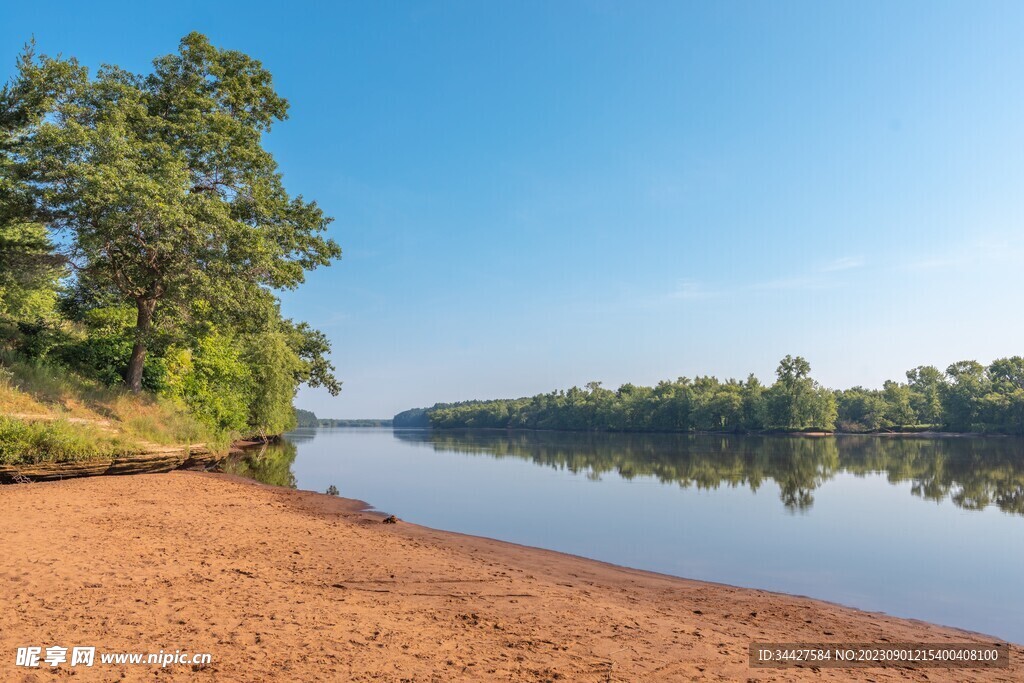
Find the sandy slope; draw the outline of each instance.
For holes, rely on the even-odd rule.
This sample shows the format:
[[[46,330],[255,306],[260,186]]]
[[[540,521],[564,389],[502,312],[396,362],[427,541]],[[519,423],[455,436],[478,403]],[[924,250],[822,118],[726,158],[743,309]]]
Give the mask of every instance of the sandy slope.
[[[981,636],[788,596],[670,578],[545,551],[436,531],[406,523],[387,525],[353,501],[266,487],[220,475],[175,472],[157,475],[94,478],[0,487],[0,581],[0,681],[50,680],[75,674],[73,680],[337,681],[562,680],[570,681],[779,680],[1022,680],[1021,649],[1013,648],[1013,668],[1000,670],[757,670],[747,667],[749,641],[989,642]],[[37,670],[13,667],[17,646],[94,645],[101,651],[210,651],[214,663],[206,668],[114,665]]]

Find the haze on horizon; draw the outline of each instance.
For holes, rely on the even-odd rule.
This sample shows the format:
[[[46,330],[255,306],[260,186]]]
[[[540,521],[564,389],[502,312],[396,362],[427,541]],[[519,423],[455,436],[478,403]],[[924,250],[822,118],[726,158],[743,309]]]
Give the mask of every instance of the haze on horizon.
[[[170,52],[188,31],[202,31],[218,46],[241,50],[263,61],[292,110],[267,139],[289,186],[316,200],[336,219],[330,233],[345,249],[344,258],[283,297],[285,315],[306,321],[330,335],[343,394],[302,390],[295,403],[324,417],[375,418],[440,401],[523,396],[598,380],[610,387],[699,374],[771,379],[783,355],[803,354],[825,386],[878,386],[916,366],[1024,354],[1024,322],[1015,305],[1024,284],[1024,88],[1024,6],[1017,3],[549,3],[350,3],[286,9],[279,3],[181,3],[153,8],[127,3],[8,6],[0,30],[9,77],[19,50],[34,34],[40,52],[73,54],[93,68],[105,61],[144,71],[152,55]]]

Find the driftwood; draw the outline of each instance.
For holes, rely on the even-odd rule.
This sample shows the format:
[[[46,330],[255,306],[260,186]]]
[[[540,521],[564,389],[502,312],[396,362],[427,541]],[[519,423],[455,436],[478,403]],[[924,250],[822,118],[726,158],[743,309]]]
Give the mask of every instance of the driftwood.
[[[83,461],[61,462],[43,462],[32,464],[0,465],[0,483],[14,483],[26,481],[43,481],[88,476],[136,474],[166,472],[177,469],[205,470],[217,464],[224,456],[212,452],[202,444],[190,446],[156,447],[143,453]]]

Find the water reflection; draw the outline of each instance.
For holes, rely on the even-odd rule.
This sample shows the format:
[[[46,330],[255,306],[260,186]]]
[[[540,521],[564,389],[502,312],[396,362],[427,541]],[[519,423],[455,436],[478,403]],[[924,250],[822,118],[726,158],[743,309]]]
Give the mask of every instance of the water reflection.
[[[271,485],[296,488],[296,479],[292,469],[298,450],[296,443],[312,440],[313,435],[288,435],[290,439],[247,449],[240,455],[229,457],[220,468],[226,473],[253,479]]]
[[[788,510],[805,511],[813,507],[815,491],[842,471],[860,476],[883,472],[891,484],[911,483],[911,494],[932,501],[949,500],[962,509],[979,510],[991,505],[1005,512],[1024,515],[1024,440],[1005,438],[921,438],[860,436],[812,437],[544,432],[395,430],[394,437],[407,444],[429,447],[436,451],[528,460],[538,465],[566,470],[597,481],[603,474],[614,473],[623,478],[652,477],[661,482],[702,490],[741,486],[756,492],[767,480],[779,485],[781,502]],[[225,471],[275,485],[296,487],[292,466],[299,446],[316,438],[314,429],[289,433],[287,440],[249,451],[225,464]]]
[[[599,479],[603,473],[613,472],[626,479],[647,476],[685,488],[716,489],[722,486],[745,487],[755,491],[768,479],[778,483],[782,503],[790,510],[808,510],[813,504],[815,490],[842,471],[858,475],[884,472],[891,484],[910,482],[913,495],[932,501],[948,499],[961,508],[975,510],[994,505],[1004,512],[1024,514],[1024,441],[1018,439],[877,437],[871,436],[810,437],[707,435],[478,431],[429,431],[396,430],[394,434],[401,441],[429,446],[438,451],[448,451],[501,458],[514,457]]]

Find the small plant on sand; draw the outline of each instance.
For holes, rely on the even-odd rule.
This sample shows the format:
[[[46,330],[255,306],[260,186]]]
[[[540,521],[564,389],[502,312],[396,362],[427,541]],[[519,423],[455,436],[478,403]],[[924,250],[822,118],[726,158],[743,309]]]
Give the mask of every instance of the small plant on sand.
[[[337,487],[333,484],[328,487],[326,491],[327,495],[335,496],[339,496],[339,491]]]

